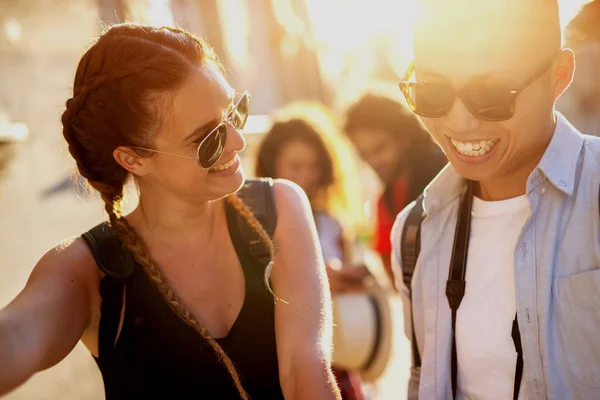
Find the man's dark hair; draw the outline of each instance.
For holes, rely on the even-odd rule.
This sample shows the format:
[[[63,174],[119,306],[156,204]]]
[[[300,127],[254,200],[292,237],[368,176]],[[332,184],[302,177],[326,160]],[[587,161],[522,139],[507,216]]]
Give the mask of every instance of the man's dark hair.
[[[399,141],[408,139],[413,147],[432,147],[433,145],[429,135],[414,114],[405,106],[400,102],[384,95],[370,93],[365,95],[347,109],[345,116],[344,132],[350,137],[356,132],[362,130],[380,130],[390,135],[390,140]]]

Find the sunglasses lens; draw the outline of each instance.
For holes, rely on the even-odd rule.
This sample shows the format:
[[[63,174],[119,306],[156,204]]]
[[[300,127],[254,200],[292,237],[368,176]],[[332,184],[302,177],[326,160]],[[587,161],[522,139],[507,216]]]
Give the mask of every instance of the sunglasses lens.
[[[208,169],[215,165],[223,153],[226,139],[227,127],[225,124],[221,124],[214,133],[205,140],[198,149],[198,160],[202,168]]]
[[[243,129],[248,118],[249,112],[249,104],[250,98],[248,94],[244,93],[242,97],[241,97],[237,106],[232,112],[231,116],[231,120],[232,124],[235,128],[239,130]]]
[[[454,92],[452,87],[443,84],[429,83],[412,83],[403,90],[408,103],[413,112],[425,117],[438,117],[449,111],[453,104],[454,100]]]
[[[518,92],[512,88],[499,86],[478,86],[467,87],[463,93],[465,105],[478,117],[484,120],[493,121],[500,121],[509,119],[513,116]]]

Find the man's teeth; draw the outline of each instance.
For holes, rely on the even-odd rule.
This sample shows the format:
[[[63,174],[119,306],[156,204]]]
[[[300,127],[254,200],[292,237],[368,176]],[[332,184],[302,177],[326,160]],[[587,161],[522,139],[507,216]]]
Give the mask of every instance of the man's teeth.
[[[490,152],[494,147],[498,141],[498,139],[483,140],[477,141],[459,141],[451,138],[451,143],[457,150],[461,154],[465,156],[473,157],[478,156],[482,156]]]
[[[218,166],[216,166],[210,169],[210,171],[218,172],[219,171],[223,171],[231,167],[235,164],[237,160],[237,156],[225,163]]]

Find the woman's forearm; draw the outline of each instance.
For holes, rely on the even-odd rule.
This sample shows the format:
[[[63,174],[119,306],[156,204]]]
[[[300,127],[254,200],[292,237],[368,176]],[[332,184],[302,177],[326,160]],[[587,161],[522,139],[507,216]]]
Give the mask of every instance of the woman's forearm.
[[[19,340],[18,335],[11,330],[6,320],[0,311],[0,396],[1,396],[13,390],[30,378],[34,371],[30,371],[27,358],[25,354],[19,356],[20,350],[23,346],[23,341]]]
[[[321,360],[317,361],[305,361],[296,362],[288,374],[281,379],[282,389],[286,400],[311,400],[315,399],[332,400],[341,400],[341,395],[334,376],[328,363]]]

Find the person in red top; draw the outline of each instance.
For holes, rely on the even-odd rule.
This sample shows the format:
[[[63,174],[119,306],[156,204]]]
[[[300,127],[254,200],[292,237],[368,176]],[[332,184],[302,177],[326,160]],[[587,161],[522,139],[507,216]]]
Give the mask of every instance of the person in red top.
[[[445,158],[418,120],[403,104],[392,98],[384,95],[370,93],[365,95],[346,110],[344,130],[362,158],[371,166],[383,183],[385,188],[377,203],[377,217],[374,247],[379,254],[389,276],[393,280],[390,263],[391,249],[390,235],[396,216],[405,206],[416,198],[444,166]]]

